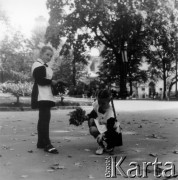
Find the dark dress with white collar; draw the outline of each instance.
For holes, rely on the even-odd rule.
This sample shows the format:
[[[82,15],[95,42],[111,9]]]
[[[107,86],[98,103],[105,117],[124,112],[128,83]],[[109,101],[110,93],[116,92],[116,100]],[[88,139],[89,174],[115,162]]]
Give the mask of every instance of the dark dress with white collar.
[[[38,108],[41,107],[51,107],[55,106],[55,102],[54,97],[52,93],[51,84],[53,73],[52,69],[48,66],[40,59],[39,59],[33,64],[32,69],[32,74],[35,80],[35,85],[36,85],[38,89],[35,93],[39,93],[34,95],[38,96],[37,97]],[[35,91],[34,88],[33,90]],[[32,93],[33,95],[33,92]]]
[[[32,102],[33,102],[34,96],[35,98],[35,103],[31,105],[33,109],[39,109],[39,117],[37,126],[38,136],[37,148],[44,148],[51,145],[51,142],[49,136],[49,125],[51,117],[51,107],[55,106],[55,102],[54,97],[52,93],[51,85],[53,73],[52,69],[48,66],[40,59],[38,59],[32,66],[32,74],[35,81],[34,86],[32,92]]]

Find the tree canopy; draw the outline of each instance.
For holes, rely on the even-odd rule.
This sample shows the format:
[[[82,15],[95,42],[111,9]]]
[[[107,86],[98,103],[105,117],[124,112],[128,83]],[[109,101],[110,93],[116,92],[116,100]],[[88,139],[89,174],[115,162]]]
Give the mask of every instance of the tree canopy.
[[[151,69],[155,69],[153,74],[157,74],[162,71],[161,77],[164,81],[166,79],[165,72],[167,71],[172,72],[176,70],[173,62],[175,52],[175,39],[174,39],[177,28],[177,14],[174,0],[96,0],[92,1],[86,0],[62,0],[64,1],[56,0],[47,0],[47,6],[50,11],[50,15],[49,26],[46,33],[46,39],[51,42],[55,48],[59,45],[61,37],[66,37],[68,42],[72,37],[76,37],[79,33],[83,47],[90,47],[103,45],[105,46],[102,54],[104,61],[100,73],[107,76],[108,75],[109,80],[113,81],[118,80],[122,97],[126,97],[126,85],[128,80],[131,84],[134,81],[141,80],[145,81],[147,78],[147,73],[140,69],[142,62],[142,57],[146,56]],[[151,50],[151,46],[155,47],[156,51]]]

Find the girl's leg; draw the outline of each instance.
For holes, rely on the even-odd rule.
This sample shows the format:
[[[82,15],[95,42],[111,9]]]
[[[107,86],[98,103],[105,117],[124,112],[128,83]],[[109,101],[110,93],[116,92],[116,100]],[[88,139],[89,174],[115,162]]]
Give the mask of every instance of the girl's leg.
[[[96,137],[100,134],[95,124],[94,119],[91,118],[88,122],[89,130],[90,134],[95,138],[98,138]]]
[[[90,134],[95,138],[97,138],[100,133],[99,132],[96,126],[91,126],[89,129]]]
[[[89,131],[90,133],[96,140],[97,138],[97,142],[99,146],[95,153],[98,155],[104,154],[103,153],[105,148],[103,142],[104,141],[100,141],[99,143],[98,138],[98,137],[100,134],[100,132],[99,132],[93,119],[91,119],[88,121]]]
[[[49,136],[49,126],[51,115],[50,108],[40,108],[39,111],[39,118],[37,127],[38,135],[38,139],[37,148],[39,145],[39,149],[40,147],[43,148],[47,145],[51,144]]]

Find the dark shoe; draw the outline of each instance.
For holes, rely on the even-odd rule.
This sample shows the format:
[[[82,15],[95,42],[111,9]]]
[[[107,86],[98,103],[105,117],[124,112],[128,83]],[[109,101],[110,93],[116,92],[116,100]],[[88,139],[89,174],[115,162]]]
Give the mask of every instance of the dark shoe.
[[[56,148],[55,148],[50,144],[48,145],[44,148],[44,151],[50,153],[54,154],[58,154],[58,152]]]
[[[114,155],[114,148],[113,147],[109,147],[108,149],[108,147],[104,150],[108,153],[110,154],[108,155]]]

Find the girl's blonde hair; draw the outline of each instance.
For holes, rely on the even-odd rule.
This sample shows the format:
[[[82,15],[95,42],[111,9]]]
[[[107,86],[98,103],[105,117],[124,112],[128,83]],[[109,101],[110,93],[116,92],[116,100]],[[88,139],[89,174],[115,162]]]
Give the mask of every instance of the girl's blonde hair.
[[[53,53],[53,49],[49,46],[43,46],[41,49],[39,54],[42,55],[43,54],[48,50],[52,51]]]

